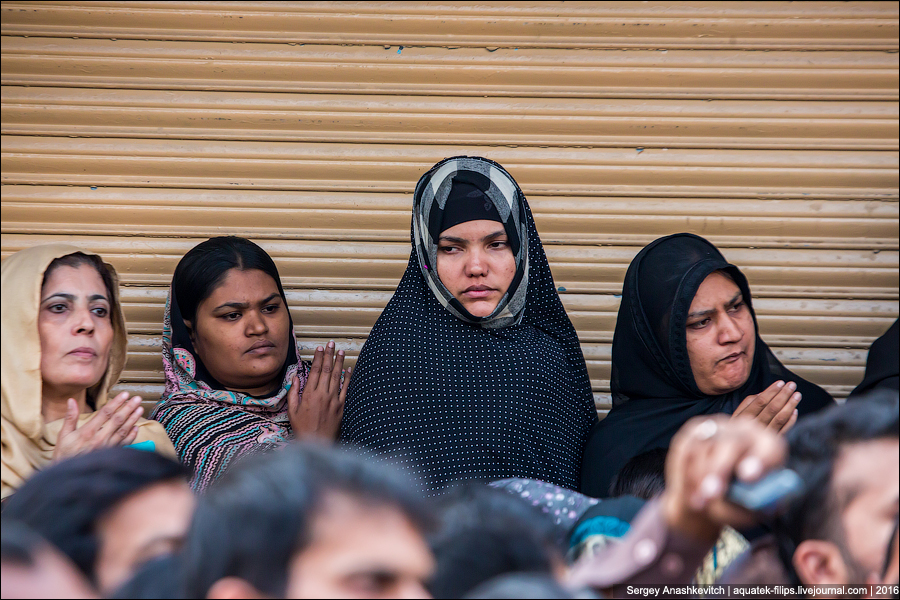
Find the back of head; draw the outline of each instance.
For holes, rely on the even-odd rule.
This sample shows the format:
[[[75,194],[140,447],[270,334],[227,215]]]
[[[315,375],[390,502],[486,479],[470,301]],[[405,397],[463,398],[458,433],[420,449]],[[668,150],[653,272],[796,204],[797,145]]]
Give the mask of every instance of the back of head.
[[[631,496],[645,500],[649,500],[660,494],[665,488],[665,464],[668,448],[657,448],[638,455],[630,459],[614,478],[610,487],[610,497]]]
[[[523,572],[551,574],[556,566],[563,563],[563,551],[557,546],[558,532],[550,519],[521,499],[506,492],[475,483],[454,487],[441,498],[441,525],[431,542],[437,563],[436,571],[430,585],[431,592],[437,598],[459,598],[480,584],[501,574]]]
[[[549,575],[537,573],[508,573],[494,578],[477,586],[463,597],[470,599],[568,599],[578,597],[564,587]]]
[[[178,598],[182,597],[180,571],[182,557],[178,554],[164,556],[150,560],[135,571],[127,581],[106,597],[116,599],[159,599]]]
[[[34,564],[36,556],[42,545],[46,543],[41,537],[24,524],[16,520],[6,518],[4,513],[3,525],[0,529],[0,561],[4,565],[14,564],[28,567]]]
[[[788,434],[790,449],[788,466],[797,472],[803,480],[807,491],[805,495],[790,506],[789,510],[777,520],[775,528],[783,561],[792,572],[791,559],[798,545],[807,540],[830,540],[842,546],[844,534],[841,515],[852,493],[834,488],[835,465],[846,450],[856,445],[883,439],[896,440],[900,434],[900,423],[897,392],[890,390],[877,390],[852,402],[836,406],[809,416],[799,422]]]
[[[2,598],[51,598],[55,597],[76,598],[96,598],[96,594],[82,574],[57,550],[24,524],[7,518],[4,514],[0,558],[0,563]]]
[[[290,560],[311,542],[311,525],[330,493],[341,493],[365,504],[399,509],[414,525],[422,529],[429,527],[429,516],[423,500],[411,492],[409,482],[393,469],[370,463],[352,453],[307,444],[290,446],[276,452],[252,456],[231,468],[199,501],[183,552],[184,593],[189,597],[205,597],[216,582],[227,577],[240,578],[268,596],[281,597],[286,593]]]
[[[119,447],[100,450],[75,457],[53,465],[30,478],[7,502],[3,512],[3,520],[14,519],[27,525],[61,550],[92,582],[95,577],[95,568],[99,547],[96,524],[105,513],[127,497],[153,484],[171,480],[186,480],[187,473],[181,464],[156,453]]]

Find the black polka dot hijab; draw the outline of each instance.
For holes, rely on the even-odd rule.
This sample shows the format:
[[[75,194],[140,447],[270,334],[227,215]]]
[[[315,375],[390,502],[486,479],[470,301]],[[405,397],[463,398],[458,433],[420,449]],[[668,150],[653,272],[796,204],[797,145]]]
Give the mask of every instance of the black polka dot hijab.
[[[483,158],[453,157],[437,164],[423,176],[416,187],[411,232],[412,249],[408,266],[394,294],[371,331],[354,368],[339,436],[342,443],[354,445],[373,461],[389,461],[410,472],[420,492],[434,495],[450,482],[464,480],[488,481],[516,477],[534,479],[577,490],[583,447],[596,416],[591,385],[578,337],[560,300],[527,201],[515,181],[501,166]],[[470,315],[451,296],[435,273],[437,238],[448,226],[474,217],[503,222],[518,268],[512,285],[496,311],[481,320]]]
[[[529,259],[524,196],[513,178],[498,163],[479,157],[461,157],[447,158],[438,163],[419,180],[414,195],[413,242],[417,249],[418,262],[429,288],[441,304],[457,318],[487,328],[497,328],[520,322],[525,308],[528,283]],[[477,317],[470,314],[439,279],[436,268],[438,241],[441,232],[458,223],[479,219],[495,220],[503,223],[515,259],[516,271],[509,288],[492,313],[484,317]]]

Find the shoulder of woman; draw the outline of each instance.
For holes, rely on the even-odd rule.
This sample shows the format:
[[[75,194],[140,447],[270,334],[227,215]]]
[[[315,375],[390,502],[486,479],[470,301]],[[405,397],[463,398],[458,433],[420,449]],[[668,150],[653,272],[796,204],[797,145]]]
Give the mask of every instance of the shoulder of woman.
[[[175,449],[164,428],[159,422],[140,418],[137,424],[138,434],[134,443],[153,442],[154,446],[154,450],[158,453],[177,460],[177,455]]]

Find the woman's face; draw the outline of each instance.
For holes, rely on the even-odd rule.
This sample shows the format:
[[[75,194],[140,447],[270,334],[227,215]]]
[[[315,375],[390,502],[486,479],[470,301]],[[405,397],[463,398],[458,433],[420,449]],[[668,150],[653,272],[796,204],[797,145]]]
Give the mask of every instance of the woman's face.
[[[290,324],[288,310],[272,277],[259,269],[241,270],[235,268],[229,270],[223,280],[198,307],[195,323],[186,322],[195,350],[211,375],[229,390],[260,396],[271,392],[280,382],[272,381],[278,376],[287,356],[290,339]]]
[[[686,323],[686,335],[687,349],[694,378],[701,392],[708,395],[718,395],[728,393],[741,387],[749,377],[755,350],[756,333],[752,316],[739,288],[729,277],[718,271],[708,275],[699,288],[691,304]]]
[[[41,372],[44,395],[75,397],[99,382],[107,370],[114,333],[111,318],[111,299],[102,278],[93,266],[84,264],[77,267],[59,266],[52,271],[42,287],[38,323],[41,352]]]
[[[444,285],[472,316],[481,317],[490,315],[508,289],[516,272],[515,260],[503,224],[489,220],[476,220],[458,224],[442,232],[438,241],[437,262],[436,268],[439,278]]]

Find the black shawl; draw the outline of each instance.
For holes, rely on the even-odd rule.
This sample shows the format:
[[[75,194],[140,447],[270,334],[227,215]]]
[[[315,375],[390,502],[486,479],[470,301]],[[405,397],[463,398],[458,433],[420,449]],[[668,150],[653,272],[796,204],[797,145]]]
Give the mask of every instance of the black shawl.
[[[780,363],[760,337],[747,280],[737,267],[728,263],[715,246],[699,236],[682,233],[658,239],[640,251],[627,270],[613,341],[611,383],[613,407],[608,416],[593,428],[585,453],[581,492],[597,497],[607,497],[613,476],[633,457],[653,448],[667,448],[675,432],[689,419],[698,415],[733,412],[746,396],[759,393],[779,379],[795,382],[803,397],[797,408],[801,416],[833,403],[829,393],[793,374]],[[750,311],[757,331],[755,349],[750,376],[742,387],[730,393],[712,397],[700,392],[693,377],[686,345],[686,323],[690,305],[700,285],[708,275],[719,269],[728,273],[740,289]]]
[[[399,286],[369,335],[353,373],[339,439],[358,446],[370,457],[391,461],[413,472],[423,493],[440,490],[450,481],[467,479],[490,480],[517,477],[537,479],[577,490],[583,449],[590,428],[597,420],[591,386],[577,335],[561,303],[527,201],[512,177],[497,164],[483,158],[453,157],[440,162],[421,178],[414,197],[411,258]],[[442,285],[434,267],[436,241],[428,230],[429,214],[444,207],[452,181],[468,178],[482,187],[498,209],[511,242],[517,270],[511,286],[491,316],[473,318]]]
[[[888,388],[896,391],[900,390],[900,320],[896,320],[887,332],[873,342],[868,353],[864,379],[851,393],[848,399],[859,397],[876,388]]]

